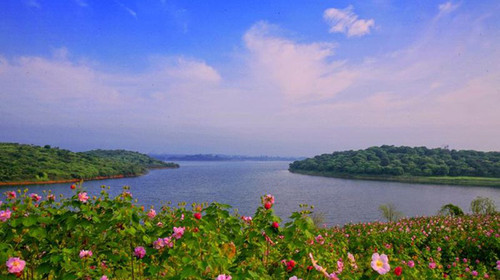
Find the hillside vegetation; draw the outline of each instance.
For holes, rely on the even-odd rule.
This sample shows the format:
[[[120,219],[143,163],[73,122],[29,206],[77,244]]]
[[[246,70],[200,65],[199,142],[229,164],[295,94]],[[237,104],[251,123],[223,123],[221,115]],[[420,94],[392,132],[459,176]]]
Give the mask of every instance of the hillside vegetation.
[[[137,176],[146,173],[149,168],[174,168],[179,166],[174,163],[166,163],[149,157],[141,153],[122,150],[96,150],[77,153],[62,149],[57,148],[53,148],[48,145],[43,147],[32,145],[28,145],[13,143],[0,143],[0,182],[16,182],[25,181],[36,182],[77,179],[91,179],[99,177],[126,176]]]
[[[472,176],[475,181],[488,182],[494,185],[499,183],[500,173],[500,152],[484,152],[469,150],[430,149],[425,147],[398,147],[385,145],[380,147],[371,147],[364,150],[336,152],[317,156],[303,160],[293,162],[290,166],[290,171],[316,175],[363,178],[369,179],[388,178],[406,180],[403,178],[412,178],[416,181],[427,181],[447,183],[458,183],[469,182]]]

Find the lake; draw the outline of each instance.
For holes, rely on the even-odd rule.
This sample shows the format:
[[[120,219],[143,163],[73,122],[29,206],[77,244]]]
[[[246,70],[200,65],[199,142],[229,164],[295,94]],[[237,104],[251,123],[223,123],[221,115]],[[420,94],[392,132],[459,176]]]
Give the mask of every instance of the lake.
[[[378,210],[379,205],[391,202],[406,216],[434,215],[445,204],[452,203],[461,207],[464,211],[468,212],[470,203],[477,196],[489,197],[495,200],[498,208],[500,204],[500,188],[417,184],[341,179],[301,175],[288,172],[288,162],[226,161],[222,162],[178,162],[182,168],[153,170],[147,175],[139,177],[85,182],[84,186],[89,194],[96,195],[101,191],[100,185],[111,186],[110,192],[113,197],[121,192],[124,185],[130,186],[133,196],[138,199],[138,203],[146,206],[153,205],[157,208],[164,202],[170,201],[175,205],[180,202],[210,202],[215,201],[229,204],[238,209],[241,215],[252,215],[260,203],[260,196],[270,193],[276,197],[275,210],[280,217],[286,218],[303,203],[315,206],[314,210],[324,215],[326,225],[341,225],[351,222],[364,222],[382,219]],[[40,193],[44,190],[50,189],[56,194],[71,195],[70,184],[26,186],[32,192]],[[17,189],[13,187],[0,187],[2,193],[8,190]]]

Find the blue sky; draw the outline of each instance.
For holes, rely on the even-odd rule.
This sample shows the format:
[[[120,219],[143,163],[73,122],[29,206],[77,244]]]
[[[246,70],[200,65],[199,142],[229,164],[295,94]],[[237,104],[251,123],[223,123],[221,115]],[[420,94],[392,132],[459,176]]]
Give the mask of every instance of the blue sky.
[[[384,144],[437,147],[445,145],[458,149],[500,150],[500,112],[497,108],[500,103],[500,3],[496,1],[236,1],[183,1],[153,0],[135,1],[45,0],[0,1],[0,114],[0,141],[53,145],[74,150],[98,148],[125,148],[144,152],[297,155],[309,156],[336,150],[355,149]]]

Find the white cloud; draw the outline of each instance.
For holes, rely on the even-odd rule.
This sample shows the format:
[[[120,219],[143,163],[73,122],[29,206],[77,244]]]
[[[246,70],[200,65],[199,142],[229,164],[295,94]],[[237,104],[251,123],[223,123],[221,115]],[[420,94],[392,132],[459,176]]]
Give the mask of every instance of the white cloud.
[[[375,21],[372,19],[358,19],[358,15],[354,14],[352,5],[351,5],[344,9],[339,9],[331,8],[324,11],[323,17],[324,19],[330,27],[329,32],[332,33],[346,33],[348,37],[357,36],[362,36],[370,33],[371,29],[375,26]]]
[[[164,151],[166,146],[182,147],[197,145],[202,148],[193,152],[221,151],[227,153],[231,149],[237,153],[310,154],[340,149],[382,144],[438,146],[446,143],[455,148],[497,149],[500,136],[500,112],[497,108],[500,103],[500,71],[497,33],[489,24],[499,22],[496,14],[486,18],[468,16],[468,21],[459,20],[451,22],[433,21],[429,32],[414,33],[414,43],[393,52],[356,60],[336,60],[335,52],[338,45],[321,42],[302,42],[285,36],[273,25],[263,22],[257,23],[243,34],[244,50],[236,54],[237,58],[219,64],[217,69],[200,59],[182,56],[170,57],[151,57],[148,69],[132,73],[103,71],[97,63],[81,63],[64,48],[56,49],[52,58],[35,57],[0,58],[0,113],[0,128],[8,124],[23,124],[85,128],[91,132],[97,126],[103,131],[117,131],[117,136],[103,137],[101,132],[93,138],[118,145],[131,134],[144,146]]]
[[[449,13],[457,9],[460,5],[459,3],[455,4],[450,1],[447,2],[442,4],[441,4],[438,6],[440,14],[440,15],[444,14]]]
[[[204,62],[191,59],[187,59],[183,57],[178,57],[173,64],[176,67],[168,67],[164,70],[167,75],[172,78],[193,81],[212,82],[216,83],[221,81],[221,77],[215,69],[208,65]]]
[[[245,45],[249,51],[250,58],[248,60],[253,73],[253,77],[263,83],[274,85],[279,91],[290,99],[299,101],[312,100],[334,96],[353,83],[357,74],[342,66],[342,61],[331,61],[335,45],[330,43],[317,43],[303,44],[295,42],[289,39],[273,35],[271,31],[272,26],[264,22],[260,22],[252,27],[244,36]]]
[[[67,59],[65,48],[61,48],[62,56],[55,53],[55,58],[45,58],[32,56],[20,57],[10,60],[0,57],[0,82],[5,90],[0,93],[0,111],[4,113],[4,121],[35,124],[40,123],[73,126],[77,123],[87,127],[101,126],[112,127],[117,123],[122,123],[139,128],[146,122],[153,124],[165,124],[165,116],[180,116],[184,113],[194,112],[191,105],[196,100],[210,99],[209,95],[205,97],[221,79],[217,71],[204,62],[184,57],[176,58],[155,58],[155,65],[148,71],[138,74],[104,72],[98,69],[98,65],[73,62]],[[28,114],[21,114],[21,112],[31,112]],[[204,100],[203,104],[210,103]]]

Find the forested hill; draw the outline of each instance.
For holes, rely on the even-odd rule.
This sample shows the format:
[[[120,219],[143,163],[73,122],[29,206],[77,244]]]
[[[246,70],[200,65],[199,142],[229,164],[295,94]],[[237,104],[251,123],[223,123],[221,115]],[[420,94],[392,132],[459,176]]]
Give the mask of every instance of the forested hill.
[[[174,163],[167,163],[151,158],[148,156],[140,153],[122,150],[95,150],[87,152],[79,152],[77,153],[62,149],[57,148],[53,148],[48,145],[43,147],[32,145],[28,145],[13,143],[0,143],[0,182],[36,182],[53,181],[77,179],[92,179],[101,177],[130,176],[137,176],[146,173],[149,168],[175,168],[180,166]]]
[[[456,176],[485,177],[500,178],[500,152],[484,152],[469,150],[453,150],[437,148],[431,149],[424,147],[408,147],[404,146],[398,147],[385,145],[380,147],[371,147],[364,150],[336,152],[329,154],[325,154],[294,162],[290,164],[290,171],[302,173],[314,173],[328,175],[347,175],[392,176]]]
[[[111,159],[113,160],[127,162],[147,167],[148,168],[176,167],[179,165],[172,163],[167,163],[163,161],[153,158],[147,155],[142,153],[124,150],[103,150],[99,149],[97,150],[93,150],[84,152],[84,154],[98,157]]]

